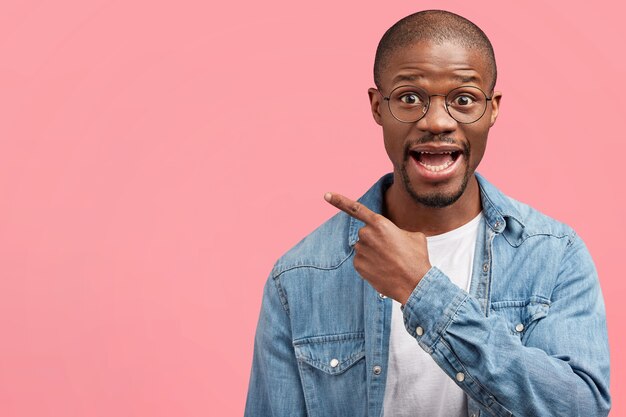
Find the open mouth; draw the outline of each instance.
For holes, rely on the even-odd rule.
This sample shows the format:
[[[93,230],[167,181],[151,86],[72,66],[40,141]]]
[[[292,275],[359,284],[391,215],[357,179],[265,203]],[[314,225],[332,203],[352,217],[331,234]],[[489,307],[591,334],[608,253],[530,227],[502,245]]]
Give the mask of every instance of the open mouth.
[[[410,154],[416,162],[430,172],[437,172],[442,171],[454,164],[462,153],[461,151],[416,151],[410,151]]]

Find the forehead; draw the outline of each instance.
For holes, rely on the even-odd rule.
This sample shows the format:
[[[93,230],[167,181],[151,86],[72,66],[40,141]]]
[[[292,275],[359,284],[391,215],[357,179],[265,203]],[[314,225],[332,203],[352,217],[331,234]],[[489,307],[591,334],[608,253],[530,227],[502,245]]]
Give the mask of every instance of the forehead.
[[[460,85],[476,85],[484,89],[488,88],[490,74],[486,58],[478,50],[450,41],[442,42],[420,41],[397,49],[391,53],[381,73],[381,82],[385,88],[391,88],[403,84],[418,84],[428,88],[431,84],[435,86],[445,83],[451,86]]]

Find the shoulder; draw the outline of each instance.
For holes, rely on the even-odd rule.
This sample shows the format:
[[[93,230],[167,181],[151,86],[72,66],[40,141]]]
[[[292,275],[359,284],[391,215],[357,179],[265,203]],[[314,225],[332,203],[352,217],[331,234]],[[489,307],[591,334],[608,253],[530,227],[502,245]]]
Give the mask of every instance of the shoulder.
[[[570,226],[543,213],[531,206],[506,195],[480,175],[476,175],[480,184],[483,207],[483,212],[493,226],[497,225],[499,220],[504,220],[506,227],[503,234],[513,246],[517,246],[526,240],[534,236],[547,236],[569,242],[576,238],[576,233]]]
[[[323,271],[332,271],[338,269],[353,253],[353,245],[356,241],[357,232],[362,223],[352,218],[343,212],[339,212],[303,239],[277,261],[270,276],[276,278],[288,271],[297,271],[304,272],[304,269]],[[375,183],[369,189],[358,201],[376,213],[380,213],[382,209],[384,191],[393,181],[393,174],[386,174]]]
[[[344,213],[340,212],[325,222],[304,238],[296,245],[277,260],[272,270],[271,276],[275,278],[288,271],[296,269],[309,268],[324,270],[330,270],[335,269],[349,258],[353,250],[349,243],[350,217]]]
[[[537,235],[549,235],[558,238],[565,238],[569,240],[573,239],[576,235],[575,231],[568,225],[543,213],[529,205],[507,196],[510,203],[520,215],[521,221],[524,225],[525,233],[526,237]]]

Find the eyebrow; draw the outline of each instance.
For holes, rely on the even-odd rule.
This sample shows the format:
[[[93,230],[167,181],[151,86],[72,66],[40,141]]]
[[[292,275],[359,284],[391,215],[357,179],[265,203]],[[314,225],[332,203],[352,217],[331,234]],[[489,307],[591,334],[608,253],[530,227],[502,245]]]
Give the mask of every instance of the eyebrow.
[[[400,81],[413,81],[417,78],[419,78],[422,76],[411,74],[398,74],[392,81],[392,85]],[[472,75],[455,75],[454,78],[462,83],[479,82],[479,77]]]
[[[477,82],[479,81],[479,77],[473,76],[475,75],[466,76],[460,75],[458,75],[454,77],[462,82],[462,83]]]
[[[412,75],[400,74],[393,78],[392,83],[393,84],[400,81],[414,81],[417,77],[416,75]]]

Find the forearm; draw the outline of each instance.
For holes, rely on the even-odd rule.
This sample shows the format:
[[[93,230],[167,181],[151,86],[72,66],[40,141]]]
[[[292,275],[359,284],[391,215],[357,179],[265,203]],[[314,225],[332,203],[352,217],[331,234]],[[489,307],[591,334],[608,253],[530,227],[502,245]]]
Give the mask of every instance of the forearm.
[[[470,396],[495,416],[545,415],[545,410],[550,410],[550,416],[602,416],[608,414],[608,371],[604,372],[590,356],[592,350],[571,343],[578,335],[571,335],[565,342],[547,341],[550,337],[532,338],[532,332],[558,335],[565,331],[558,326],[568,326],[566,317],[543,318],[539,301],[535,317],[527,323],[524,338],[516,334],[515,325],[496,313],[485,315],[478,302],[456,286],[438,269],[432,268],[412,293],[404,308],[405,324],[407,329],[450,377],[456,379],[459,385]],[[590,340],[607,340],[603,328],[592,322],[595,318],[582,313],[577,327],[566,331],[580,331],[579,344]],[[608,350],[605,343],[599,354]]]

